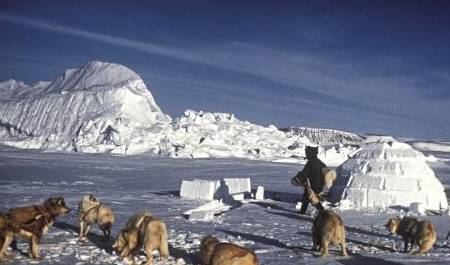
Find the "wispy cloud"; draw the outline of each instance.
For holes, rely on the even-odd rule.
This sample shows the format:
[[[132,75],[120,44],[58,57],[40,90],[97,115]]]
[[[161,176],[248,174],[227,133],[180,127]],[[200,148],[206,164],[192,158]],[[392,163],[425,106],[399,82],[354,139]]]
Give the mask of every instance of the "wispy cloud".
[[[2,20],[22,25],[69,35],[76,36],[106,43],[121,46],[146,52],[153,54],[172,58],[189,62],[200,62],[199,59],[182,51],[151,43],[137,41],[105,34],[92,31],[84,30],[48,22],[36,19],[21,16],[5,14],[0,13],[0,20]]]
[[[25,26],[78,37],[145,52],[152,55],[161,56],[189,63],[209,66],[245,76],[265,82],[265,86],[275,89],[283,89],[284,96],[277,95],[277,98],[283,97],[284,101],[301,104],[309,104],[319,106],[333,106],[337,108],[353,109],[357,111],[385,117],[389,116],[406,121],[429,123],[426,119],[408,113],[411,109],[398,110],[397,105],[402,103],[402,99],[413,96],[415,90],[413,77],[394,78],[378,76],[365,73],[358,64],[343,64],[333,58],[327,58],[319,54],[313,54],[297,51],[283,51],[252,44],[237,42],[229,42],[214,46],[205,44],[195,46],[191,45],[189,49],[175,47],[163,46],[156,43],[133,40],[92,31],[72,27],[21,16],[0,13],[0,20]],[[292,95],[304,96],[306,97],[293,100]],[[257,95],[258,91],[251,92]]]

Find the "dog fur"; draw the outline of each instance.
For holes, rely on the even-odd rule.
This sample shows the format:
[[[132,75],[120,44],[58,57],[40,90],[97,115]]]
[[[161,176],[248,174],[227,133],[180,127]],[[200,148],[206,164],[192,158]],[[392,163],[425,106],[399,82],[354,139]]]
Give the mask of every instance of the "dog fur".
[[[18,235],[27,239],[29,239],[29,254],[32,259],[40,259],[40,247],[39,245],[43,235],[45,235],[53,224],[56,217],[64,215],[70,212],[70,209],[67,207],[63,198],[59,197],[60,198],[49,198],[43,203],[44,204],[13,208],[2,218],[7,218],[7,220],[3,222],[7,223],[6,228],[8,232],[2,233],[3,244],[1,248],[2,252],[1,252],[4,256],[5,251],[12,241],[15,235]]]
[[[200,247],[200,253],[201,261],[203,265],[258,265],[257,256],[251,251],[243,247],[230,243],[222,243],[214,237],[210,236],[206,236],[202,241]]]
[[[115,217],[111,209],[98,201],[91,193],[87,195],[83,196],[81,202],[80,200],[78,211],[80,223],[80,230],[79,237],[81,240],[85,240],[87,235],[88,234],[92,224],[98,224],[99,228],[103,233],[105,240],[109,238],[111,234],[111,228],[115,221]]]
[[[348,256],[346,249],[345,232],[345,227],[343,222],[340,216],[336,213],[330,210],[325,210],[322,208],[318,208],[320,209],[318,214],[314,220],[312,228],[313,250],[317,250],[319,248],[321,252],[321,256],[327,256],[329,253],[328,249],[330,244],[339,244],[341,248],[341,256]],[[305,191],[308,197],[308,200],[314,205],[320,204],[320,198],[311,188],[308,181],[305,184]]]
[[[169,256],[169,252],[166,226],[164,222],[154,216],[149,212],[142,212],[131,217],[119,234],[113,246],[113,248],[119,252],[121,257],[127,262],[129,257],[136,255],[143,245],[147,258],[147,265],[152,264],[153,258],[152,250],[158,250],[162,261]]]
[[[325,167],[325,168],[322,169],[324,179],[325,187],[329,189],[330,189],[333,183],[336,179],[337,178],[337,174],[335,170],[330,168]]]
[[[25,235],[25,234],[31,237],[31,233],[26,234],[27,232],[22,229],[20,225],[12,221],[10,217],[6,214],[2,213],[0,213],[0,261],[2,261],[14,255],[6,250],[8,249],[8,248],[14,239],[15,236],[21,234]]]
[[[386,225],[387,230],[389,231],[391,235],[397,234],[401,236],[404,240],[404,252],[408,252],[408,244],[411,243],[411,248],[410,253],[416,255],[425,253],[429,251],[433,246],[436,241],[436,233],[435,229],[433,225],[430,221],[424,221],[411,217],[397,217],[389,219]],[[414,244],[416,244],[419,246],[419,250],[413,252]]]
[[[330,244],[339,244],[341,248],[341,256],[348,256],[346,249],[345,233],[345,229],[344,224],[342,220],[338,214],[330,210],[321,210],[314,220],[312,230],[313,245],[313,249],[316,250],[318,246],[321,252],[321,256],[328,256],[328,249]]]

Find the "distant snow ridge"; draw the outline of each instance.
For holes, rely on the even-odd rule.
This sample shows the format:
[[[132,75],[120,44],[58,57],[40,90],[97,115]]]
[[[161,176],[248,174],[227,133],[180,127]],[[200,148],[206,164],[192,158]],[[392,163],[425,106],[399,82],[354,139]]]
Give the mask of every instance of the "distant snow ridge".
[[[360,136],[356,134],[330,129],[311,128],[303,127],[290,127],[280,129],[288,134],[288,136],[303,136],[309,139],[313,143],[319,145],[333,145],[338,144],[359,146],[363,143],[364,139]]]
[[[95,153],[104,152],[123,154],[132,154],[147,153],[163,156],[187,158],[224,157],[235,157],[267,160],[281,162],[297,162],[304,158],[304,147],[312,143],[307,137],[297,134],[287,134],[279,130],[273,125],[266,127],[239,120],[229,113],[210,113],[199,111],[188,110],[180,117],[174,120],[162,112],[141,78],[131,70],[121,65],[94,61],[80,68],[67,70],[52,82],[39,82],[29,86],[20,81],[10,80],[0,83],[0,142],[21,148],[31,148]],[[344,161],[353,148],[341,147],[321,151],[321,158],[333,165],[337,165]]]
[[[392,206],[401,206],[408,207],[413,203],[419,203],[425,206],[426,209],[437,210],[446,210],[448,206],[444,188],[440,182],[436,177],[432,169],[427,165],[425,156],[420,152],[415,150],[408,144],[396,141],[391,137],[383,137],[374,142],[370,142],[363,146],[348,160],[337,169],[338,177],[330,191],[330,196],[333,201],[348,200],[357,208],[384,208]]]

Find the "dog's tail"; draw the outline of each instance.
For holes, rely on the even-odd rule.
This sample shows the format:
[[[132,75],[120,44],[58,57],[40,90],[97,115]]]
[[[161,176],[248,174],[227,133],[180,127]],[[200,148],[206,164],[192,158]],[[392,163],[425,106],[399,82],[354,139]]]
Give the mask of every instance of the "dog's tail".
[[[144,242],[149,242],[153,247],[157,247],[159,246],[160,257],[163,258],[167,258],[169,255],[169,248],[167,236],[167,230],[165,225],[163,221],[156,219],[157,220],[152,220],[148,225],[147,232],[146,230]]]
[[[436,241],[436,232],[434,227],[432,223],[430,222],[426,222],[426,236],[431,239],[431,240]]]
[[[169,256],[169,248],[167,234],[167,230],[165,225],[162,221],[161,223],[160,228],[160,256],[166,258]]]

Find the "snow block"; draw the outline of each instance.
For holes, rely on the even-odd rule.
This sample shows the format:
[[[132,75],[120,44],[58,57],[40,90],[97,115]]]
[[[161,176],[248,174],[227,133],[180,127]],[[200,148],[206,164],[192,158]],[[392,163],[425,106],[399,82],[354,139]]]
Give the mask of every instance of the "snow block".
[[[247,195],[250,195],[251,191],[251,183],[250,178],[224,178],[224,183],[226,187],[224,190],[225,194],[226,192],[235,200],[244,200]]]
[[[250,178],[224,178],[224,181],[227,186],[228,186],[230,195],[231,194],[242,193],[248,192],[249,194],[251,191],[251,183]]]
[[[423,203],[417,202],[412,202],[409,207],[409,212],[415,213],[421,215],[425,215],[425,210],[426,212],[425,205]]]
[[[209,200],[213,200],[220,183],[219,181],[194,180],[192,181],[183,180],[181,186],[180,192],[180,196],[183,197],[193,199]]]
[[[196,221],[205,221],[210,220],[214,218],[214,211],[194,211],[190,214],[189,219],[189,220]]]
[[[193,199],[208,200],[219,199],[217,200],[231,201],[236,200],[240,201],[243,200],[250,195],[251,191],[251,183],[250,178],[224,178],[223,181],[216,180],[212,181],[195,179],[190,181],[188,180],[183,180],[181,186],[180,192],[180,196],[183,197]]]
[[[257,189],[255,199],[258,200],[264,200],[264,187],[262,186],[258,186]]]

